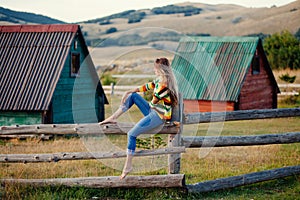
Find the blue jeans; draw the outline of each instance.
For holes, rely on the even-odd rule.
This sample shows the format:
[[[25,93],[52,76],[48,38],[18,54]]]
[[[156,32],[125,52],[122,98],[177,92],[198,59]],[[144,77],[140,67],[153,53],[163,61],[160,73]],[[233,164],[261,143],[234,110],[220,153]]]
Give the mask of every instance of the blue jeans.
[[[136,147],[136,137],[143,133],[150,132],[151,130],[154,131],[156,127],[157,128],[164,123],[164,120],[160,118],[160,117],[156,111],[150,108],[149,103],[137,93],[131,93],[128,97],[125,102],[121,107],[122,111],[125,112],[135,104],[140,110],[143,113],[144,117],[127,133],[128,139],[127,154],[129,154],[133,155],[135,151]]]

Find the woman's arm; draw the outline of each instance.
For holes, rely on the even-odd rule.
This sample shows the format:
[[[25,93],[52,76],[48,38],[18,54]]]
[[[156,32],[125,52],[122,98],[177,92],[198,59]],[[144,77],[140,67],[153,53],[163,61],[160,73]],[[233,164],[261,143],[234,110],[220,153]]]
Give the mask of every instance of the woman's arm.
[[[154,89],[155,85],[154,82],[149,82],[137,88],[132,89],[125,92],[122,98],[121,103],[123,104],[127,98],[129,94],[133,93],[134,92],[144,92],[149,90]]]

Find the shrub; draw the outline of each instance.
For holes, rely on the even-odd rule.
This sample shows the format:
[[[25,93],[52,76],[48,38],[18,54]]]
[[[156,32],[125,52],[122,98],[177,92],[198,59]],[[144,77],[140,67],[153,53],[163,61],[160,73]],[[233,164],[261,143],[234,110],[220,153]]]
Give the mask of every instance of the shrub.
[[[113,27],[110,28],[106,30],[106,34],[108,34],[112,33],[117,32],[117,28]]]
[[[278,77],[285,82],[290,83],[294,83],[294,82],[296,78],[296,76],[291,76],[287,73],[285,74],[284,74]]]
[[[101,81],[103,85],[110,85],[111,83],[116,84],[116,79],[112,78],[112,76],[108,74],[104,74],[106,75],[102,75],[101,80]]]

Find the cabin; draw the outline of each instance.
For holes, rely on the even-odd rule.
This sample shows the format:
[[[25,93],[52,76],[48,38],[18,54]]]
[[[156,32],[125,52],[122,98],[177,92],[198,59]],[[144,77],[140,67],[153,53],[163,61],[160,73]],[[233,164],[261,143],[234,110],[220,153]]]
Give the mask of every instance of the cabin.
[[[256,109],[268,109],[277,108],[277,94],[280,92],[264,51],[261,39],[257,37],[185,37],[180,40],[172,63],[172,67],[178,83],[178,87],[183,96],[184,102],[184,112],[190,113],[193,112],[215,112]]]
[[[92,123],[104,120],[104,105],[108,102],[91,58],[79,25],[71,24],[66,25],[12,25],[0,26],[0,113],[0,125],[35,124],[49,124]]]

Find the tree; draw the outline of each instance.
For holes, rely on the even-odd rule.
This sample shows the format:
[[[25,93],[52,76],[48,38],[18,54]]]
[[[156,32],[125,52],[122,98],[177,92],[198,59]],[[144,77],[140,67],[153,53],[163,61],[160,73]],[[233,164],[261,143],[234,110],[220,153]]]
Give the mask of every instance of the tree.
[[[288,31],[284,31],[280,33],[276,33],[265,39],[264,44],[264,48],[268,58],[270,64],[272,69],[300,69],[300,43],[298,39]]]
[[[300,27],[296,33],[295,32],[295,36],[299,41],[300,39]]]

